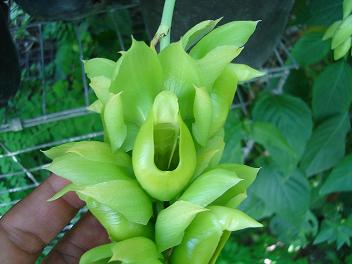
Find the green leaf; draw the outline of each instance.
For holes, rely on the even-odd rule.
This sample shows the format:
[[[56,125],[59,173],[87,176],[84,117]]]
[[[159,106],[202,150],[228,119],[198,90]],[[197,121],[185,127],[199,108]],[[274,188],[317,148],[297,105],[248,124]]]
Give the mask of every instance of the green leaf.
[[[221,18],[220,18],[216,20],[209,20],[203,21],[197,24],[187,31],[181,38],[181,43],[185,50],[187,50],[194,45],[206,35],[214,29],[219,22],[220,22]]]
[[[243,47],[255,30],[258,22],[256,21],[235,21],[223,25],[217,28],[208,34],[202,39],[191,49],[190,54],[193,57],[197,59],[204,57],[206,54],[217,47],[225,45],[240,47]]]
[[[253,110],[253,119],[257,121],[266,122],[270,123],[279,129],[292,149],[296,152],[299,157],[303,154],[306,144],[310,137],[312,132],[312,128],[313,124],[310,110],[306,104],[299,98],[287,95],[264,95],[256,103]]]
[[[240,54],[243,48],[239,48],[235,46],[224,45],[215,48],[207,53],[203,58],[197,60],[197,64],[200,78],[201,82],[200,81],[201,86],[206,88],[208,92],[211,91],[215,81],[219,77],[226,67],[230,65],[230,62]]]
[[[350,51],[351,45],[352,40],[351,37],[344,42],[342,44],[335,48],[334,53],[334,60],[338,60],[342,58]]]
[[[308,2],[308,5],[309,17],[303,22],[309,25],[316,25],[320,26],[323,25],[328,26],[332,24],[334,22],[340,19],[341,19],[342,9],[342,0],[312,0]]]
[[[58,192],[49,199],[48,198],[48,202],[54,201],[60,198],[66,194],[67,193],[73,191],[77,191],[81,189],[81,187],[76,186],[78,185],[73,184],[69,184],[64,187]]]
[[[86,108],[89,110],[96,113],[101,114],[103,111],[104,106],[102,102],[99,100],[94,101],[91,105],[90,105]]]
[[[245,194],[248,188],[254,181],[258,173],[259,169],[257,168],[250,167],[246,165],[236,164],[219,164],[214,168],[218,168],[225,169],[231,172],[234,172],[241,180],[240,182],[226,192],[218,199],[214,202],[214,204],[219,205],[224,205],[230,202],[230,200],[237,196],[241,194]]]
[[[224,139],[224,130],[220,130],[217,134],[210,138],[207,144],[203,147],[197,150],[197,155],[196,170],[195,170],[193,178],[197,177],[200,174],[209,167],[213,166],[219,163],[225,146]]]
[[[343,113],[347,111],[351,102],[352,96],[352,69],[346,62],[342,61],[337,63],[327,66],[321,74],[315,79],[313,87],[313,95],[312,104],[313,112],[317,118],[322,118],[327,117],[334,114]]]
[[[111,80],[114,71],[116,66],[116,62],[113,61],[108,59],[102,58],[95,58],[89,60],[83,61],[85,71],[89,79],[100,76],[103,76]]]
[[[115,180],[87,186],[79,192],[92,198],[98,202],[103,204],[109,207],[113,210],[120,213],[129,221],[140,224],[146,225],[152,215],[152,204],[150,199],[141,188],[136,181],[132,180]]]
[[[132,46],[128,51],[124,53],[118,74],[111,84],[110,90],[114,93],[122,92],[121,95],[123,106],[136,106],[128,108],[128,111],[124,111],[125,121],[140,125],[144,122],[151,108],[155,96],[162,88],[162,69],[156,52],[154,49],[150,48],[143,42],[133,40]]]
[[[195,87],[195,91],[196,91],[193,109],[195,121],[192,125],[192,133],[197,142],[202,146],[205,146],[209,138],[209,134],[211,125],[212,117],[212,108],[211,99],[207,91],[200,88]]]
[[[230,70],[231,69],[236,76],[239,82],[243,83],[251,80],[265,75],[265,73],[257,70],[247,65],[243,64],[231,64],[228,66]]]
[[[239,183],[241,180],[236,174],[235,172],[223,169],[213,169],[197,177],[195,181],[191,184],[181,196],[179,200],[187,201],[201,206],[205,207],[211,203],[223,194],[232,187]]]
[[[352,33],[352,15],[345,19],[335,33],[332,39],[332,49],[334,49],[341,45],[343,43],[349,38],[351,37]]]
[[[274,166],[270,165],[263,168],[260,172],[253,186],[253,192],[265,202],[266,206],[270,207],[273,211],[282,216],[294,218],[300,218],[306,213],[309,208],[310,202],[310,189],[309,184],[303,173],[298,170],[294,171],[288,175],[285,175],[279,171]]]
[[[340,161],[330,174],[327,179],[324,183],[320,190],[320,194],[325,195],[330,193],[337,192],[352,191],[352,154],[351,154],[347,156],[341,161]]]
[[[293,149],[287,142],[286,138],[282,135],[281,131],[275,126],[269,123],[265,122],[253,122],[246,125],[249,135],[254,141],[264,146],[270,156],[271,160],[275,162],[279,168],[288,171],[295,167],[295,165],[298,161],[298,155]]]
[[[350,128],[350,124],[348,114],[339,115],[335,116],[328,119],[319,125],[313,132],[311,138],[308,143],[300,165],[301,167],[306,173],[309,176],[319,173],[328,169],[332,167],[344,156],[345,150],[345,139],[346,135]]]
[[[301,66],[305,66],[317,63],[326,57],[330,50],[330,43],[322,40],[323,38],[323,32],[307,32],[297,41],[292,50],[292,55]]]
[[[333,37],[337,30],[341,25],[342,24],[342,20],[341,20],[334,22],[326,31],[323,37],[323,40],[325,40],[329,39]]]
[[[86,185],[109,181],[120,179],[130,179],[130,177],[126,175],[124,171],[119,168],[115,165],[109,163],[93,161],[83,158],[79,155],[72,153],[68,153],[55,159],[46,169],[60,176],[69,180],[78,185]]]
[[[45,151],[42,151],[46,156],[52,160],[56,159],[57,158],[66,154],[67,150],[69,149],[76,144],[78,143],[76,142],[70,142],[57,146],[53,147]]]
[[[115,211],[108,206],[102,203],[100,203],[89,197],[84,197],[84,199],[90,212],[93,214],[106,230],[108,232],[109,238],[113,241],[119,241],[138,236],[148,237],[149,238],[153,237],[153,232],[151,224],[145,225],[139,224],[128,221],[122,214]]]
[[[153,241],[143,237],[134,237],[114,244],[112,248],[113,255],[110,261],[120,261],[123,263],[150,263],[149,261],[153,260],[157,260],[162,257],[157,250],[156,246]]]
[[[208,211],[201,213],[197,215],[191,224],[187,229],[181,244],[172,250],[171,263],[176,264],[183,264],[187,263],[198,264],[208,263],[213,256],[220,241],[222,234],[222,227],[218,220],[216,216]]]
[[[80,141],[82,142],[77,142],[75,143],[64,152],[67,153],[73,153],[78,155],[85,159],[93,161],[109,163],[113,164],[118,165],[116,157],[112,152],[110,147],[109,144],[103,142],[95,141]]]
[[[195,85],[199,86],[200,82],[199,76],[197,70],[196,63],[184,50],[182,46],[181,42],[177,42],[170,45],[161,52],[158,56],[163,69],[163,88],[167,90],[171,91],[175,93],[179,99],[181,114],[184,120],[193,119],[192,111],[194,98],[195,93],[194,88]]]
[[[155,240],[158,246],[159,251],[161,252],[180,244],[183,238],[186,229],[190,224],[196,215],[201,212],[206,211],[207,209],[189,202],[183,201],[177,201],[160,212],[157,218],[155,226]]]
[[[344,19],[348,17],[352,12],[352,1],[350,0],[344,0],[343,3],[343,17]]]
[[[211,213],[215,215],[217,218],[222,227],[223,232],[224,231],[236,231],[241,230],[247,228],[254,228],[263,227],[263,225],[259,223],[258,222],[239,210],[221,206],[212,206],[210,207],[209,208]]]
[[[91,80],[90,85],[94,91],[94,92],[99,100],[104,104],[106,104],[109,99],[110,95],[109,88],[111,84],[111,80],[103,76],[96,76],[98,77],[93,77]]]
[[[109,243],[111,244],[107,244],[99,246],[89,250],[86,252],[81,256],[79,264],[94,264],[99,263],[98,261],[102,260],[106,260],[106,264],[110,258],[111,258],[113,254],[112,249],[115,244],[116,243]]]
[[[126,137],[127,133],[127,127],[124,121],[124,114],[121,93],[115,95],[112,95],[107,102],[104,111],[104,116],[105,130],[108,136],[111,147],[114,152],[118,150],[122,145]]]
[[[229,68],[227,67],[215,82],[212,90],[210,94],[211,98],[213,111],[212,120],[212,124],[210,132],[210,136],[215,135],[219,130],[223,128],[232,104],[237,87],[237,79]]]

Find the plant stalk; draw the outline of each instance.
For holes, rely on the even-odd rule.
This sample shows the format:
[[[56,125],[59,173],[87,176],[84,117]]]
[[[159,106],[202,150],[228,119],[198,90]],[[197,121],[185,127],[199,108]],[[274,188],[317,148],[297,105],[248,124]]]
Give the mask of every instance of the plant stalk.
[[[155,47],[158,42],[160,41],[160,51],[162,50],[170,44],[170,34],[174,9],[175,4],[176,0],[165,0],[161,22],[158,29],[151,42],[151,46]]]

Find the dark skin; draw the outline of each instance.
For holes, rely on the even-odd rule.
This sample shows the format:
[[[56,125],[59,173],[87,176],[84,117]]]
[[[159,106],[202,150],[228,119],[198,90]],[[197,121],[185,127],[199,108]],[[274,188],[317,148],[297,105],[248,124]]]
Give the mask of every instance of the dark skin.
[[[34,263],[44,248],[70,221],[84,204],[74,193],[69,193],[57,200],[52,202],[47,202],[54,194],[65,186],[69,182],[57,176],[52,175],[29,195],[29,196],[17,204],[5,215],[0,220],[0,264],[25,264]],[[86,251],[92,248],[109,242],[107,234],[103,228],[91,214],[87,213],[64,237],[45,259],[42,263],[59,264],[70,263],[79,263],[80,256]]]

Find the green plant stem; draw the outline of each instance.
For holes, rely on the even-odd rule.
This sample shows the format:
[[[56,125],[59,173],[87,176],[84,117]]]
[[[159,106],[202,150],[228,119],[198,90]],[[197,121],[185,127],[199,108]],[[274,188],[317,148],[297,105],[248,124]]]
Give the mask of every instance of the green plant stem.
[[[173,13],[176,0],[165,0],[161,22],[159,27],[156,33],[151,42],[151,46],[155,46],[159,41],[160,39],[160,50],[162,50],[170,44],[170,34],[172,22]]]

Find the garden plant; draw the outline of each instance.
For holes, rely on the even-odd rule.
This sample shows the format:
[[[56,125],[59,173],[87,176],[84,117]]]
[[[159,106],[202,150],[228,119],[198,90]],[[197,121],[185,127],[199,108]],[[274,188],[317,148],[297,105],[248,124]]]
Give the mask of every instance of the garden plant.
[[[100,114],[104,129],[104,142],[96,141],[74,142],[55,147],[44,152],[53,161],[48,168],[51,172],[72,181],[50,200],[58,199],[68,192],[75,191],[107,231],[111,243],[92,249],[82,256],[80,263],[185,263],[215,263],[231,232],[247,228],[263,226],[237,208],[246,197],[246,190],[255,179],[258,169],[239,164],[219,163],[224,149],[224,125],[236,91],[237,84],[262,75],[262,73],[245,65],[231,63],[240,53],[255,29],[258,21],[235,21],[216,27],[220,19],[201,22],[193,27],[177,42],[170,43],[170,31],[175,0],[166,0],[160,26],[149,47],[145,43],[133,39],[131,47],[116,61],[100,58],[91,59],[84,62],[87,75],[98,99],[90,106],[91,110]],[[160,41],[160,53],[155,50]]]

